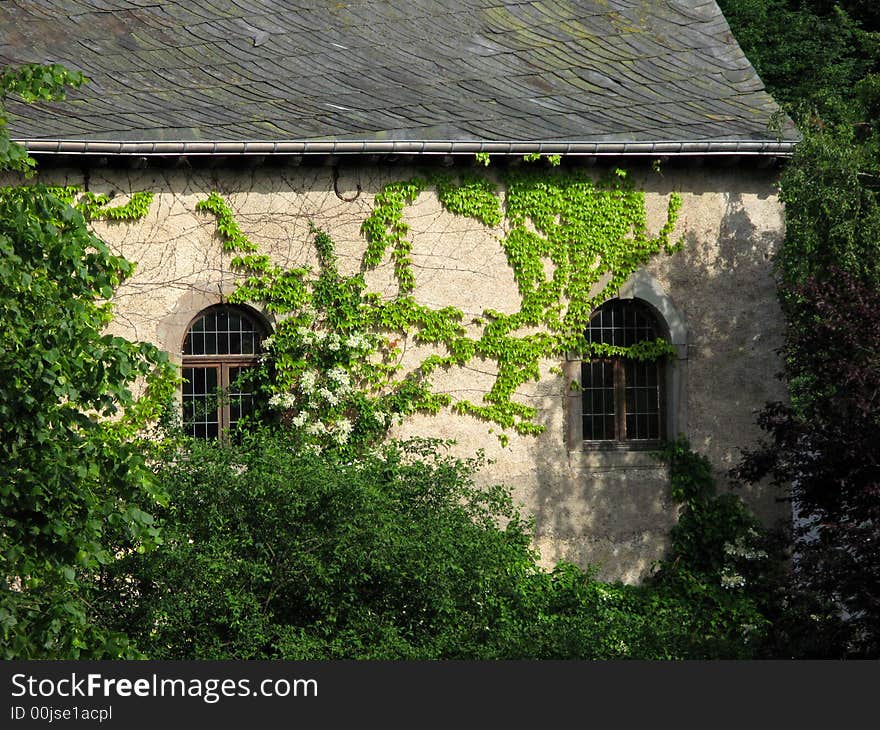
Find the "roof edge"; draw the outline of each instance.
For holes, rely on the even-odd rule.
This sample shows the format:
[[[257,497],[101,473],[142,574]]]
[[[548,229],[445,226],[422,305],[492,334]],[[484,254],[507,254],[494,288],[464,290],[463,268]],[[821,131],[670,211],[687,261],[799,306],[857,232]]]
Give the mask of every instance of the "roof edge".
[[[792,155],[796,141],[786,140],[619,141],[611,142],[563,141],[544,141],[398,140],[392,141],[378,140],[208,141],[117,141],[20,139],[15,141],[25,146],[29,153],[38,154],[145,156],[202,156],[329,155],[399,154],[412,155],[457,155],[481,153],[512,155],[535,153],[592,156],[702,156],[723,155],[785,157]]]

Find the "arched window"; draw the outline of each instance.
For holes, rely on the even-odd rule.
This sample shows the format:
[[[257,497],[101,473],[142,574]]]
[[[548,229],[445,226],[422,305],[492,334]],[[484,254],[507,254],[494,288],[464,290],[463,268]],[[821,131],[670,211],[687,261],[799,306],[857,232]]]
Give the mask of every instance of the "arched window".
[[[256,317],[243,308],[226,305],[217,305],[202,311],[187,329],[182,348],[182,410],[184,430],[191,436],[215,440],[225,431],[236,426],[239,420],[253,411],[254,395],[242,376],[247,370],[256,366],[266,331]]]
[[[646,362],[620,357],[597,357],[581,362],[581,412],[583,441],[588,442],[604,442],[609,445],[620,444],[645,444],[665,438],[665,387],[664,362],[660,360]],[[643,341],[653,341],[664,334],[652,309],[647,304],[635,299],[614,299],[607,302],[593,313],[586,331],[587,342],[627,347]]]

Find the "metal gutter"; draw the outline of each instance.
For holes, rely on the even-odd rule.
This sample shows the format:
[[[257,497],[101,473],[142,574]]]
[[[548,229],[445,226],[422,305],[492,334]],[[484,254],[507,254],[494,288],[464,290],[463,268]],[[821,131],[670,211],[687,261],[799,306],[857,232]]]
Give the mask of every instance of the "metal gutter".
[[[39,154],[145,156],[198,156],[335,155],[397,154],[406,155],[448,155],[484,153],[503,155],[516,155],[534,153],[591,156],[706,156],[725,155],[786,157],[792,154],[796,141],[738,140],[597,142],[575,141],[474,141],[456,140],[446,141],[374,140],[352,141],[335,140],[323,141],[111,141],[23,139],[16,141],[25,146],[30,153]]]

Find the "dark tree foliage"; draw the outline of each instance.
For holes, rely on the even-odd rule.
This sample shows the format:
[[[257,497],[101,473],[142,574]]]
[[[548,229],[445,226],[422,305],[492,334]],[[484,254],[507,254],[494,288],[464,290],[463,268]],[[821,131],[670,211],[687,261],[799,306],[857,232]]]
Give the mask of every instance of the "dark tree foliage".
[[[781,176],[781,197],[786,207],[786,240],[776,259],[777,273],[782,284],[792,288],[811,279],[825,279],[832,269],[844,269],[871,286],[880,286],[880,200],[876,186],[880,181],[880,159],[876,155],[876,144],[855,144],[852,128],[844,125],[824,129],[802,125],[804,140],[798,145],[794,159],[787,166]],[[805,299],[799,289],[785,289],[780,292],[787,311],[798,322],[802,321],[795,309]]]
[[[786,237],[776,260],[780,299],[787,322],[783,375],[789,386],[790,402],[768,404],[758,421],[770,439],[764,448],[748,454],[738,474],[748,481],[769,476],[790,489],[800,520],[795,527],[795,567],[776,626],[779,654],[806,656],[878,656],[878,530],[877,452],[879,440],[875,403],[878,387],[878,296],[880,276],[880,5],[868,0],[723,0],[719,2],[739,42],[769,89],[797,123],[804,138],[781,174],[780,189],[786,212]]]
[[[880,291],[863,284],[854,276],[837,268],[823,281],[812,280],[790,293],[802,302],[794,311],[784,351],[787,378],[808,390],[812,397],[800,399],[799,410],[779,402],[765,408],[758,421],[771,438],[762,449],[749,453],[739,473],[751,482],[769,475],[777,484],[790,485],[798,518],[795,587],[801,596],[822,596],[836,612],[817,624],[816,631],[826,632],[826,648],[843,656],[880,657],[880,427]]]
[[[719,0],[719,4],[741,47],[773,96],[800,122],[805,114],[817,114],[825,121],[851,119],[853,112],[852,105],[853,89],[869,75],[880,71],[880,43],[873,32],[880,31],[878,7],[872,0],[833,2],[825,0]]]

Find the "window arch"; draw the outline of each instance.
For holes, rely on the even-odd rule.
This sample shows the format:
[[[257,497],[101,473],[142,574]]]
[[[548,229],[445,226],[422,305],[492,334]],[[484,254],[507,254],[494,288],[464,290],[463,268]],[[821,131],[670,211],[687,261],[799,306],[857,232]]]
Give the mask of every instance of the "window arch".
[[[595,357],[581,362],[580,416],[583,441],[603,445],[646,445],[665,438],[666,414],[665,363],[661,360],[643,362],[618,356],[610,357]],[[585,333],[586,342],[625,347],[664,336],[665,332],[653,310],[647,303],[636,299],[613,299],[606,302],[593,313]]]
[[[196,438],[217,439],[226,431],[235,427],[243,417],[253,412],[255,395],[243,375],[258,364],[266,329],[258,317],[243,307],[222,304],[210,307],[200,312],[187,329],[182,346],[182,422],[186,433]]]

